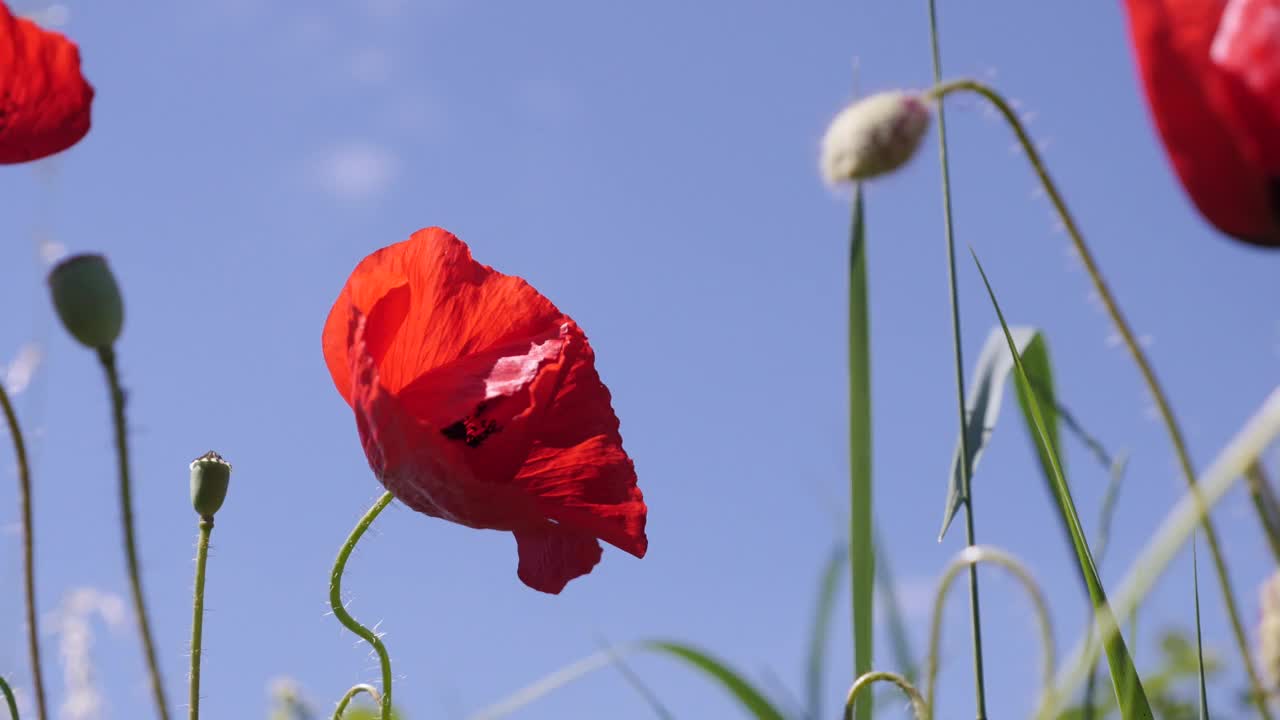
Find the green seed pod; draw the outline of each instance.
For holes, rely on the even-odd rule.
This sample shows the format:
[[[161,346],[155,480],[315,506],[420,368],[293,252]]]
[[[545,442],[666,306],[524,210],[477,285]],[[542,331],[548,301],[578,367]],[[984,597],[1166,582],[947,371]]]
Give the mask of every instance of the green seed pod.
[[[81,254],[67,258],[56,265],[48,274],[48,283],[57,312],[63,324],[75,339],[86,346],[95,349],[110,348],[120,335],[123,322],[123,304],[117,284],[103,256],[95,254]]]
[[[190,490],[193,507],[202,517],[212,517],[221,507],[225,499],[228,488],[232,466],[216,452],[210,451],[191,462]]]

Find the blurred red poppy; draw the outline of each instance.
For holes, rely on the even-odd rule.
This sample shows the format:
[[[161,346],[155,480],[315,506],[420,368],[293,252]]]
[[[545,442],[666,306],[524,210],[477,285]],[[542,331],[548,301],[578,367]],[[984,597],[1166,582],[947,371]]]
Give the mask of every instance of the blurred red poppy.
[[[640,558],[646,553],[646,510],[632,462],[624,451],[609,393],[596,374],[593,352],[580,328],[524,280],[502,274],[473,260],[467,245],[440,228],[428,228],[368,256],[353,271],[328,317],[323,334],[323,354],[338,391],[353,409],[362,443],[374,474],[401,502],[418,511],[473,528],[513,531],[518,547],[520,580],[536,590],[558,594],[569,580],[589,572],[602,557],[598,538]]]
[[[94,91],[81,74],[79,53],[76,45],[59,33],[44,30],[30,20],[14,17],[4,3],[0,1],[0,163],[9,164],[36,160],[69,148],[85,136],[90,126],[90,109]]]
[[[1254,245],[1280,247],[1280,0],[1126,0],[1134,48],[1148,100],[1168,152],[1182,183],[1202,214],[1225,234]]]

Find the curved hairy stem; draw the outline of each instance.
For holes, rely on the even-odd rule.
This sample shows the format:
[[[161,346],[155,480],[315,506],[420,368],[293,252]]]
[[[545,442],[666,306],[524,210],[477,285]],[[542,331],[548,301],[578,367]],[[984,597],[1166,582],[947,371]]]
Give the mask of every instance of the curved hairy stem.
[[[113,418],[118,459],[119,489],[125,552],[136,621],[143,645],[154,700],[158,716],[163,720],[169,720],[168,708],[143,592],[140,565],[137,552],[133,516],[127,426],[125,416],[125,394],[120,384],[113,348],[105,347],[98,350],[99,358],[107,377],[113,409]]]
[[[18,469],[20,514],[21,518],[24,592],[28,653],[31,666],[37,718],[42,720],[46,719],[46,704],[40,653],[34,570],[34,540],[30,469],[23,436],[13,406],[4,387],[0,382],[0,406],[3,410],[14,446]],[[12,714],[17,717],[15,709]]]
[[[11,715],[12,720],[19,720],[19,716],[17,706],[16,699],[11,689],[3,677],[0,677],[0,693],[5,699],[9,714]]]
[[[341,698],[337,705],[333,716],[333,720],[340,720],[348,706],[356,696],[363,692],[369,694],[375,704],[381,704],[380,692],[374,686],[367,684],[357,684],[348,690],[346,694]]]
[[[967,91],[981,96],[997,110],[1014,132],[1021,147],[1064,226],[1111,320],[1123,341],[1156,405],[1172,444],[1182,473],[1194,497],[1203,506],[1194,468],[1178,421],[1151,364],[1106,282],[1080,230],[1017,114],[1003,97],[991,87],[973,80],[957,80],[936,85],[927,94],[939,100],[954,92]],[[1233,635],[1249,678],[1254,699],[1261,716],[1267,720],[1272,717],[1265,700],[1265,690],[1252,659],[1252,655],[1218,537],[1211,519],[1206,511],[1202,517],[1202,526],[1211,554]]]
[[[370,644],[378,657],[382,676],[382,687],[379,705],[381,720],[390,720],[392,678],[390,657],[382,641],[375,633],[358,622],[346,611],[341,598],[341,582],[346,564],[357,543],[375,519],[395,498],[389,490],[382,495],[358,522],[346,541],[341,547],[332,570],[329,596],[331,608],[336,618],[349,630]]]
[[[926,718],[932,720],[937,701],[936,693],[943,613],[947,594],[957,575],[966,568],[971,568],[980,563],[993,563],[1009,571],[1025,588],[1033,603],[1041,633],[1044,690],[1038,706],[1043,709],[1053,707],[1053,687],[1055,648],[1053,629],[1047,603],[1039,586],[1027,568],[1012,555],[996,548],[985,546],[971,546],[960,552],[946,568],[935,597],[929,640],[929,647],[926,670],[926,693],[928,713]]]
[[[190,655],[189,700],[189,720],[198,720],[199,714],[200,686],[200,675],[202,652],[202,633],[206,568],[210,537],[214,524],[212,516],[202,516],[199,522],[199,531],[197,548]]]
[[[975,522],[969,457],[966,401],[957,274],[955,258],[954,223],[950,187],[949,158],[944,107],[939,103],[937,110],[937,120],[945,242],[947,258],[955,381],[958,400],[961,490],[965,515],[966,546],[976,546]],[[978,577],[976,565],[969,566],[970,616],[977,720],[986,720],[984,675]],[[942,68],[936,5],[936,0],[928,0],[932,65],[935,84],[941,82]]]
[[[863,675],[857,679],[848,692],[844,713],[845,720],[852,720],[854,703],[858,695],[868,687],[877,682],[889,682],[894,684],[906,694],[911,704],[914,717],[918,720],[924,720],[929,717],[929,710],[925,701],[915,686],[899,674],[881,671],[875,671]]]

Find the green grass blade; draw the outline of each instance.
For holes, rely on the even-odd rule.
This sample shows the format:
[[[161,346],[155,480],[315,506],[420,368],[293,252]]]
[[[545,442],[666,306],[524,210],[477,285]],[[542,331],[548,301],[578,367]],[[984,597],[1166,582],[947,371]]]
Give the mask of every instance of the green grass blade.
[[[1058,508],[1066,523],[1096,614],[1107,616],[1114,621],[1077,512],[1064,476],[1058,454],[1048,435],[1046,423],[1040,411],[1039,403],[1029,403],[1039,447],[1046,456],[1054,477],[1054,490]],[[1151,720],[1153,715],[1140,680],[1122,636],[1114,633],[1104,644],[1113,685],[1124,720]],[[1027,373],[1023,367],[1015,344],[988,278],[975,252],[970,249],[1006,337],[1007,344],[1015,366],[1016,381],[1029,396],[1032,392]]]
[[[639,651],[657,652],[679,660],[711,677],[730,693],[755,720],[785,720],[785,717],[763,692],[726,664],[703,651],[686,644],[668,641],[645,641],[636,644],[610,647],[556,670],[498,702],[469,716],[469,720],[495,720],[506,717],[545,696],[598,670],[618,664],[623,657]],[[664,707],[650,704],[663,717],[671,717]]]
[[[877,555],[876,570],[877,582],[880,592],[880,599],[885,611],[894,664],[907,681],[914,684],[919,676],[919,666],[912,648],[904,613],[897,592],[897,588],[887,554],[877,532],[876,541]]]
[[[953,454],[943,521],[938,538],[941,542],[954,517],[964,502],[961,460],[962,447],[966,448],[970,482],[987,443],[993,432],[1001,411],[1005,382],[1014,366],[1008,354],[1003,332],[996,327],[988,336],[972,375],[966,399],[966,417],[964,443],[958,438]],[[1036,329],[1019,327],[1011,330],[1020,355],[1026,353],[1036,343],[1043,352],[1043,344]]]
[[[862,188],[858,185],[854,198],[850,240],[849,333],[850,489],[850,547],[852,612],[855,678],[871,671],[873,651],[874,556],[872,507],[871,447],[870,349],[864,206]],[[855,720],[872,720],[872,702],[869,694],[855,706]]]
[[[714,679],[739,701],[743,708],[749,711],[755,720],[785,720],[783,716],[761,691],[757,689],[730,667],[713,657],[689,645],[664,641],[646,643],[646,648],[668,654],[685,662]]]
[[[1051,365],[1046,344],[1042,335],[1036,334],[1020,352],[1021,363],[1028,379],[1026,387],[1019,382],[1016,387],[1018,402],[1030,436],[1034,439],[1036,435],[1030,404],[1033,398],[1038,405],[1039,415],[1045,423],[1044,431],[1054,457],[1063,458],[1059,426],[1058,406]],[[1049,453],[1036,441],[1035,446],[1042,471],[1048,486],[1052,485],[1053,463]]]
[[[1199,698],[1199,720],[1208,720],[1209,716],[1207,701],[1207,693],[1205,677],[1205,666],[1202,639],[1201,625],[1200,598],[1198,588],[1198,561],[1196,543],[1193,536],[1192,544],[1193,582],[1195,617],[1196,647],[1196,657]]]
[[[839,543],[831,551],[822,572],[811,629],[809,650],[806,668],[806,695],[805,714],[811,720],[820,720],[823,716],[823,679],[827,640],[833,613],[847,557],[847,549],[843,543]]]

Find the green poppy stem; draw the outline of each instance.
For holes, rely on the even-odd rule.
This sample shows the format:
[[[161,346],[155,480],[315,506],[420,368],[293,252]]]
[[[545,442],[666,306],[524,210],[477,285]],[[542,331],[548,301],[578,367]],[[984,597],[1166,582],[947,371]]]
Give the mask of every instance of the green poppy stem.
[[[1214,525],[1207,512],[1181,428],[1151,364],[1106,282],[1078,226],[1017,114],[1003,97],[991,87],[973,80],[958,80],[935,85],[926,94],[940,101],[950,93],[968,91],[981,96],[999,112],[1013,131],[1022,149],[1063,224],[1109,316],[1119,333],[1156,405],[1193,498],[1202,510],[1201,524],[1210,550],[1234,638],[1251,685],[1251,695],[1262,718],[1271,720],[1272,716],[1266,702],[1266,692],[1253,661],[1248,639],[1236,601],[1229,574]]]
[[[129,453],[125,412],[125,394],[120,384],[114,351],[110,346],[98,348],[98,357],[107,377],[113,409],[113,417],[118,460],[119,490],[125,551],[136,621],[142,641],[153,696],[158,716],[163,720],[169,720],[169,713],[142,587],[141,573],[136,544],[132,504]]]
[[[200,676],[202,653],[202,634],[206,567],[210,538],[214,523],[213,516],[202,516],[199,522],[193,606],[192,632],[190,650],[189,703],[189,720],[198,720],[200,696]]]
[[[20,515],[21,519],[24,592],[28,651],[33,683],[37,719],[42,720],[46,719],[46,703],[40,654],[38,620],[36,605],[32,495],[30,471],[23,435],[10,399],[2,383],[0,383],[0,400],[14,446],[18,467]],[[12,714],[17,717],[15,709]]]
[[[367,684],[358,684],[349,689],[345,695],[340,700],[335,709],[333,716],[333,720],[341,720],[341,719],[347,708],[356,696],[363,692],[368,694],[376,704],[380,704],[380,694],[375,686]]]
[[[341,594],[341,583],[347,561],[360,539],[380,513],[393,501],[394,497],[389,491],[382,495],[358,522],[347,539],[340,549],[332,569],[329,596],[331,608],[335,616],[343,626],[370,644],[378,657],[381,669],[382,685],[380,701],[380,720],[391,720],[391,711],[392,672],[390,658],[385,646],[377,635],[354,619],[346,610],[343,604]],[[349,692],[346,700],[348,703],[353,695]]]

